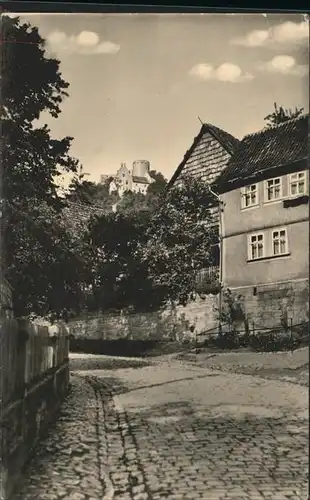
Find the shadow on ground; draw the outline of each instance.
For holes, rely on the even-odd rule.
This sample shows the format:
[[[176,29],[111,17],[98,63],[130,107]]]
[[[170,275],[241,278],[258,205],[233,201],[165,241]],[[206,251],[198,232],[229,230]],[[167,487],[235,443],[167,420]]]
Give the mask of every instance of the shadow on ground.
[[[165,341],[153,339],[145,340],[116,339],[114,340],[81,338],[80,338],[70,337],[70,352],[114,356],[151,358],[166,354],[177,353],[190,350],[190,346],[187,344],[180,344],[179,342],[171,341]]]
[[[137,446],[144,450],[141,458],[142,466],[148,467],[148,463],[156,463],[158,472],[158,480],[164,484],[171,473],[176,469],[178,488],[184,483],[184,489],[189,482],[205,480],[201,488],[207,495],[208,487],[215,489],[240,487],[240,499],[246,489],[270,490],[275,494],[281,491],[301,493],[302,489],[306,491],[308,479],[307,447],[308,439],[308,420],[302,417],[297,421],[288,417],[284,419],[274,416],[271,410],[248,406],[234,407],[230,405],[218,407],[193,407],[187,400],[174,403],[169,403],[142,409],[137,412],[128,412],[128,416]],[[162,491],[167,496],[175,492],[174,488]],[[181,465],[183,473],[179,474]]]
[[[195,404],[187,399],[158,404],[146,396],[141,407],[138,403],[133,409],[125,405],[126,414],[125,421],[119,421],[118,410],[109,404],[113,426],[108,432],[110,442],[123,442],[125,431],[127,437],[131,436],[136,453],[131,449],[124,462],[124,450],[111,446],[110,453],[116,453],[114,463],[118,462],[128,470],[137,466],[142,472],[149,494],[149,499],[174,498],[175,493],[181,498],[201,498],[220,498],[224,490],[227,499],[238,498],[238,500],[253,498],[250,493],[261,492],[266,494],[254,498],[276,498],[281,491],[291,498],[306,498],[308,479],[308,420],[305,415],[277,415],[275,409],[255,407],[249,404],[241,406],[225,405],[215,406],[211,403]],[[96,435],[90,436],[90,423],[93,418],[96,404],[88,383],[83,382],[83,377],[72,376],[70,393],[61,411],[56,425],[50,429],[49,434],[40,444],[30,468],[25,474],[26,484],[18,499],[29,500],[36,498],[47,500],[57,498],[52,492],[75,488],[75,498],[82,498],[85,491],[83,483],[90,475],[89,470],[94,470],[97,445]],[[104,405],[112,401],[111,394],[120,395],[131,391],[130,385],[114,377],[87,377],[101,394]],[[76,458],[86,465],[76,467]],[[114,390],[107,393],[106,386]],[[99,492],[92,496],[99,499]],[[80,474],[80,479],[76,471],[77,467]]]
[[[240,489],[239,499],[244,498],[245,492],[257,490],[271,494],[270,498],[280,492],[286,492],[304,499],[302,492],[307,491],[308,477],[308,420],[306,412],[287,411],[284,415],[276,408],[267,408],[250,404],[238,405],[229,404],[213,405],[211,401],[196,405],[187,400],[152,405],[152,399],[142,399],[140,404],[129,406],[120,398],[119,404],[124,404],[127,415],[128,431],[133,437],[139,457],[140,467],[157,478],[156,494],[160,493],[160,498],[169,498],[178,491],[182,494],[191,487],[205,493],[236,488]],[[120,396],[139,390],[160,386],[164,387],[172,381],[144,386],[131,386],[115,377],[104,377],[102,383],[113,389],[113,396]],[[110,395],[106,397],[106,401],[111,399]]]
[[[86,356],[82,358],[73,358],[69,359],[69,366],[71,371],[78,371],[101,370],[112,370],[134,368],[139,368],[151,365],[153,362],[140,359],[126,359],[111,357],[112,358],[99,356],[89,357]]]

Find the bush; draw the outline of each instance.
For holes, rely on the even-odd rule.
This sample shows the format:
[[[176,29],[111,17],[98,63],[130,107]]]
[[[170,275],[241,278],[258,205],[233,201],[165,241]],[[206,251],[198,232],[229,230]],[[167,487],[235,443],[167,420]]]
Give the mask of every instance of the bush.
[[[205,340],[203,344],[204,347],[214,347],[220,349],[235,349],[239,347],[240,347],[240,341],[238,333],[234,331],[224,333],[215,337],[211,337],[211,338]]]
[[[307,322],[294,328],[294,332],[293,335],[300,343],[300,345],[309,345],[309,322]]]
[[[284,334],[280,332],[270,332],[266,333],[259,333],[256,335],[251,335],[249,338],[249,346],[253,348],[256,351],[271,352],[280,351],[284,351],[293,350],[299,347],[303,344],[303,337],[295,334]]]
[[[210,347],[228,350],[242,348],[250,348],[255,351],[262,352],[286,351],[295,349],[309,344],[309,324],[305,324],[298,327],[296,327],[293,333],[276,330],[265,332],[259,332],[255,335],[247,333],[241,334],[234,330],[220,334],[215,337],[207,339],[203,344],[204,347]]]
[[[253,348],[256,351],[263,351],[268,352],[278,350],[277,347],[278,342],[279,344],[279,339],[276,339],[275,335],[273,333],[269,332],[267,333],[259,333],[256,335],[250,335],[248,340],[249,342],[249,346]]]
[[[208,295],[213,294],[211,295],[216,295],[220,293],[220,284],[217,282],[213,282],[215,283],[200,283],[196,284],[195,289],[196,292],[202,296]]]

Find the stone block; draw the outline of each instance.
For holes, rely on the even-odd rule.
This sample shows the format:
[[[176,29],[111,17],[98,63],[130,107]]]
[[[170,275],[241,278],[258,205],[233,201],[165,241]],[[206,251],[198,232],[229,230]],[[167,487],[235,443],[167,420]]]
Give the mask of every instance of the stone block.
[[[249,321],[254,323],[260,328],[270,328],[279,327],[285,315],[295,325],[309,320],[309,297],[308,280],[302,281],[294,281],[283,283],[257,286],[257,295],[253,295],[253,287],[248,287],[241,290],[236,288],[235,293],[241,293],[244,303],[246,315]]]

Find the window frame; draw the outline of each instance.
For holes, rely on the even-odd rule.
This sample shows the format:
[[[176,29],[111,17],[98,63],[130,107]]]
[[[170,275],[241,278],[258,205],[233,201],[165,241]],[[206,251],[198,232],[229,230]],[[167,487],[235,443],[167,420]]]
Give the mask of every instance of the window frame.
[[[279,176],[271,178],[265,180],[264,183],[264,202],[268,204],[269,203],[274,203],[279,202],[283,200],[283,178],[282,176]],[[279,185],[280,187],[280,196],[277,198],[276,198],[269,200],[268,197],[268,182],[273,181],[277,180],[275,179],[279,179],[280,181]]]
[[[307,195],[307,172],[306,170],[302,170],[304,171],[295,172],[288,175],[288,179],[289,189],[288,188],[289,196],[290,198],[294,198]],[[292,191],[292,186],[293,180],[292,182],[292,177],[301,173],[304,174],[304,178],[303,176],[304,182],[304,192],[302,193],[293,194]],[[296,181],[298,185],[298,177]]]
[[[265,245],[265,236],[264,232],[256,232],[248,234],[248,261],[254,261],[266,258]],[[257,238],[262,235],[262,241],[263,255],[255,258],[252,257],[252,241],[251,241],[254,236]],[[257,239],[257,243],[258,243],[258,239]]]
[[[279,257],[284,256],[289,254],[288,236],[287,227],[280,227],[276,228],[273,228],[271,232],[271,256],[274,257]],[[280,232],[283,231],[285,232],[285,251],[281,253],[276,254],[275,252],[274,254],[274,233],[278,232],[279,234],[279,243],[280,241]]]
[[[257,207],[259,206],[259,184],[257,183],[253,183],[242,187],[240,191],[241,197],[241,210],[244,210]],[[246,195],[246,188],[251,187],[251,186],[255,186],[256,188],[255,192],[256,194],[256,202],[247,206],[245,203]]]

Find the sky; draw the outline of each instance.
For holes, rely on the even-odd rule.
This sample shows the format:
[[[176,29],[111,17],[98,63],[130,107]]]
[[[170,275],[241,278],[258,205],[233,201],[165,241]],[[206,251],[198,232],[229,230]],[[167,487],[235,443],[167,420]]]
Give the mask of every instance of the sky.
[[[263,128],[265,116],[273,111],[274,102],[287,108],[303,107],[308,113],[309,101],[309,23],[302,14],[71,14],[23,14],[20,19],[36,26],[46,43],[48,57],[56,57],[61,61],[60,68],[63,78],[70,83],[69,96],[62,104],[62,113],[56,120],[46,115],[41,117],[41,122],[47,123],[55,137],[72,136],[74,140],[71,151],[73,156],[79,159],[89,180],[98,181],[101,174],[115,174],[121,163],[126,162],[129,168],[134,160],[144,159],[151,161],[151,168],[161,172],[168,178],[173,174],[201,127],[198,117],[204,122],[212,123],[239,138]]]

